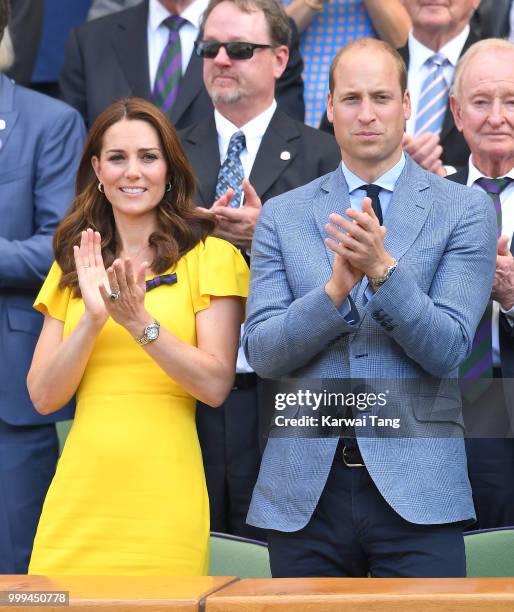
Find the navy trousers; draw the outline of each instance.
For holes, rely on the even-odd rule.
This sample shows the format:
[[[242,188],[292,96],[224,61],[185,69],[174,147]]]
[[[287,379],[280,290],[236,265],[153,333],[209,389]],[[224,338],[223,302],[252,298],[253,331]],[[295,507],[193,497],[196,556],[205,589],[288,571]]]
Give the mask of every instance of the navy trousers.
[[[23,574],[27,572],[35,534],[45,495],[55,472],[59,447],[55,424],[36,426],[12,426],[0,420],[0,574]]]
[[[211,530],[265,541],[265,531],[246,524],[246,518],[254,486],[259,472],[261,457],[259,445],[259,427],[257,386],[246,389],[233,389],[221,408],[212,408],[198,401],[197,406],[197,427],[202,453],[210,505]]]
[[[514,526],[514,440],[511,436],[511,418],[505,397],[512,397],[512,387],[511,380],[502,380],[500,369],[494,368],[494,382],[488,387],[482,396],[477,397],[474,402],[465,401],[463,405],[463,414],[466,426],[466,450],[469,476],[472,488],[474,504],[478,521],[470,527],[474,529],[481,529]]]
[[[427,526],[410,523],[399,516],[385,501],[376,488],[365,467],[349,468],[336,458],[331,469],[327,482],[316,509],[308,524],[299,531],[290,533],[269,531],[268,536],[271,569],[273,577],[388,577],[464,577],[466,573],[464,543],[461,524],[431,525]]]

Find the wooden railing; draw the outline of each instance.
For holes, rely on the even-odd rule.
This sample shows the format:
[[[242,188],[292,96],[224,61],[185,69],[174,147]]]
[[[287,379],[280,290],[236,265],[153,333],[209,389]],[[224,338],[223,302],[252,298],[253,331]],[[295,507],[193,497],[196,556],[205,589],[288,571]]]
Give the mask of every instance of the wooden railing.
[[[8,612],[34,612],[35,608],[47,612],[62,612],[69,609],[75,612],[151,611],[239,612],[276,611],[293,612],[512,612],[514,608],[514,579],[507,578],[467,579],[348,579],[338,578],[274,579],[239,579],[232,577],[51,577],[26,576],[0,576],[0,610]],[[65,592],[69,594],[69,605],[36,603],[42,593]],[[18,593],[18,603],[25,599],[25,604],[7,605],[6,593]]]

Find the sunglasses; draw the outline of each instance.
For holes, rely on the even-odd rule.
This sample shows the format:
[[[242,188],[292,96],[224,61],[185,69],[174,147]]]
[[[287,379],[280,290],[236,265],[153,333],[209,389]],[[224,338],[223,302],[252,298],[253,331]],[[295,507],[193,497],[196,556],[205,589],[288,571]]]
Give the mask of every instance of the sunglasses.
[[[217,55],[221,47],[224,47],[229,58],[235,60],[244,60],[249,59],[253,56],[255,49],[272,48],[272,45],[251,43],[247,42],[226,42],[208,41],[196,40],[194,44],[196,54],[200,57],[210,59],[214,59]]]

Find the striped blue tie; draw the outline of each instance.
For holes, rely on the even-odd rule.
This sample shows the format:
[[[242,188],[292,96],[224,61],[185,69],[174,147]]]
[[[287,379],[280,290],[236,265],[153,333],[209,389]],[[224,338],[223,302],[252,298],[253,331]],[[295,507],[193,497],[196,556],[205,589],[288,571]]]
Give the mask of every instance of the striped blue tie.
[[[449,89],[444,76],[444,67],[449,64],[448,60],[441,54],[434,54],[426,62],[430,69],[429,73],[422,85],[418,105],[415,124],[415,137],[427,132],[438,133],[441,131],[444,118],[448,102],[449,93]]]

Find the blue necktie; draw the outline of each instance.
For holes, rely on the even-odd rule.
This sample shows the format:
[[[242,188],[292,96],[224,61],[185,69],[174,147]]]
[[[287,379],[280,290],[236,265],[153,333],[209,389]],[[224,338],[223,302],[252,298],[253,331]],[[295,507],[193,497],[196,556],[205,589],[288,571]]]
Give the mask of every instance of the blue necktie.
[[[234,190],[234,195],[229,205],[231,207],[238,207],[241,205],[242,189],[242,183],[244,176],[244,171],[240,158],[240,154],[245,147],[245,135],[241,130],[232,135],[229,144],[226,157],[220,169],[217,182],[215,199],[218,199],[225,194],[226,190],[230,187]]]
[[[427,132],[438,133],[441,131],[448,102],[449,89],[444,76],[444,67],[449,64],[448,60],[442,55],[437,53],[431,56],[426,62],[430,69],[429,73],[422,85],[417,109],[414,134],[417,136]]]
[[[383,217],[381,205],[379,197],[379,193],[382,188],[375,184],[367,184],[360,187],[366,191],[366,196],[370,198],[371,200],[372,207],[379,221],[380,225],[383,225]]]

